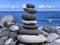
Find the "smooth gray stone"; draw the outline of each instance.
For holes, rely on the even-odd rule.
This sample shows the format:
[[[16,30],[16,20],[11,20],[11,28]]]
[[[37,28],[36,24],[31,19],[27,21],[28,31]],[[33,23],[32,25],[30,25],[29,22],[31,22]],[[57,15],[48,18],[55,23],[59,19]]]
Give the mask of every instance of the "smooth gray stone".
[[[17,33],[15,32],[10,32],[9,37],[9,38],[13,38],[11,39],[16,40],[17,36]]]
[[[58,34],[54,33],[50,33],[47,37],[47,42],[51,42],[57,39],[58,38]]]
[[[4,41],[2,40],[0,40],[0,45],[4,45]]]
[[[7,36],[8,36],[10,31],[8,29],[4,27],[0,29],[0,37]]]
[[[43,29],[44,30],[49,33],[56,33],[56,29],[57,31],[56,27],[52,26],[44,26]]]
[[[60,45],[60,39],[56,39],[56,40],[50,43],[46,43],[45,45]]]
[[[23,14],[22,17],[23,19],[28,21],[31,20],[36,20],[36,16],[32,14]]]
[[[34,14],[38,12],[34,9],[32,8],[31,8],[24,8],[24,12],[25,10],[27,13]]]
[[[18,31],[19,30],[19,26],[15,25],[13,25],[8,28],[12,31]]]
[[[6,40],[5,45],[16,45],[12,38],[8,38],[10,39]]]
[[[27,43],[41,43],[46,41],[48,39],[46,37],[40,34],[41,35],[18,35],[17,38],[20,42]]]
[[[4,16],[1,20],[1,23],[4,23],[9,21],[13,21],[14,19],[12,15],[6,15],[8,16]]]
[[[5,37],[1,37],[0,40],[6,41],[8,38],[8,36],[3,36]]]
[[[24,25],[22,26],[26,29],[38,29],[40,27],[37,25]]]
[[[32,4],[27,4],[26,7],[29,8],[34,8],[36,7]]]
[[[19,30],[20,35],[21,34],[24,34],[35,35],[41,34],[41,31],[38,29],[33,30],[29,29],[23,29],[25,28]]]

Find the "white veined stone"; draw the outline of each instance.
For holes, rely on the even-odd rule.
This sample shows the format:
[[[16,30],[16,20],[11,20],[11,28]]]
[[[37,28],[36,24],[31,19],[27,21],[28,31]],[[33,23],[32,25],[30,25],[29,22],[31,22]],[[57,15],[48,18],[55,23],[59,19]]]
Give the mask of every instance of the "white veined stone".
[[[37,21],[36,20],[30,21],[23,20],[21,21],[28,24],[31,23],[37,23]]]

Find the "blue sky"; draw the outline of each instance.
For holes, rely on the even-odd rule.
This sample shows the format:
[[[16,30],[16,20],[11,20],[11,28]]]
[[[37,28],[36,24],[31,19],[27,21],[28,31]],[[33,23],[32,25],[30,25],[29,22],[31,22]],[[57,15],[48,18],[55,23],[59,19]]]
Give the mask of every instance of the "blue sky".
[[[35,5],[37,10],[42,11],[47,11],[45,10],[52,11],[50,10],[56,11],[60,11],[60,0],[0,0],[0,10],[18,10],[18,11],[23,9],[21,8],[24,8],[26,4],[30,3],[28,4],[34,4]]]

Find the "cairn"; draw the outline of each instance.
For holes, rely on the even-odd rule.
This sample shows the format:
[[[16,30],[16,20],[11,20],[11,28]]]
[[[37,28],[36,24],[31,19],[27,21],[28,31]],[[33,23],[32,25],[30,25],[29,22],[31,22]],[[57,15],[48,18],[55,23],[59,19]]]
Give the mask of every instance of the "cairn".
[[[24,11],[28,12],[26,13],[28,14],[23,14],[22,17],[23,18],[22,23],[22,28],[19,32],[18,39],[20,43],[20,45],[22,44],[26,45],[25,44],[29,45],[29,44],[33,45],[43,42],[47,41],[46,40],[46,38],[41,34],[40,33],[39,28],[38,30],[39,26],[37,24],[36,16],[34,14],[38,12],[34,9],[36,7],[32,4],[27,4],[26,7],[28,8],[24,8]]]

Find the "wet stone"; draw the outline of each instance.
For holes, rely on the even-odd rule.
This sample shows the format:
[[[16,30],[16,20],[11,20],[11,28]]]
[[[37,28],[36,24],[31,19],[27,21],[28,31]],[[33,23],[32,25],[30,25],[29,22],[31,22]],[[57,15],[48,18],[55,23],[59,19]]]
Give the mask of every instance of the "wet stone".
[[[29,12],[27,13],[34,14],[38,12],[35,10],[36,9],[31,8],[24,8],[24,11]]]

